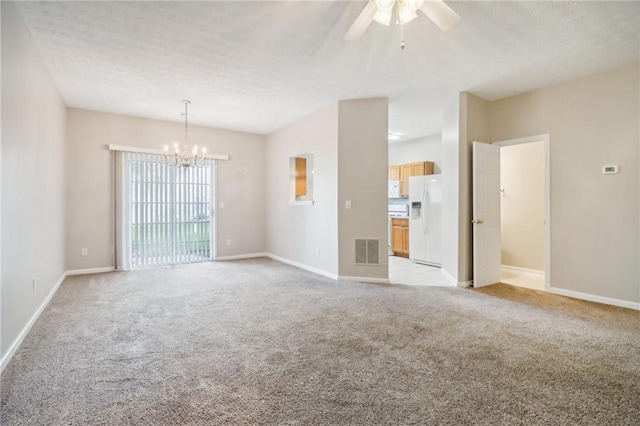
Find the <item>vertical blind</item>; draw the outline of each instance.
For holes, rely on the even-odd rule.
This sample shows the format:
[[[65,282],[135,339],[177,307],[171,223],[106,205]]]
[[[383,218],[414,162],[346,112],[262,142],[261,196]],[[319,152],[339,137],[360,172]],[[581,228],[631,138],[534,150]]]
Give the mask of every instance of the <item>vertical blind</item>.
[[[120,152],[121,198],[120,212],[122,219],[119,231],[121,242],[119,246],[119,268],[124,269],[134,269],[167,265],[207,261],[211,259],[212,221],[211,208],[213,184],[213,160],[205,160],[202,167],[192,167],[168,166],[162,154],[155,154],[128,152]]]

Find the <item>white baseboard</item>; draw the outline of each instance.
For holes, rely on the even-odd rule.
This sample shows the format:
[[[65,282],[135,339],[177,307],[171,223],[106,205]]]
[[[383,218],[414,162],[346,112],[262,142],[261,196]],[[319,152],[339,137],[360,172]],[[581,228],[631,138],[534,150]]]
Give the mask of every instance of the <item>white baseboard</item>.
[[[390,283],[389,279],[379,278],[366,277],[346,276],[338,276],[337,278],[338,280],[359,282],[374,283],[388,284]]]
[[[228,256],[222,256],[217,258],[216,261],[238,260],[245,259],[264,257],[269,257],[267,253],[251,253],[249,254],[234,255]]]
[[[519,287],[543,291],[545,290],[545,272],[543,271],[507,265],[501,265],[501,282],[507,284]],[[516,279],[511,279],[507,276],[509,273],[516,274]]]
[[[548,291],[555,294],[559,295],[583,300],[605,304],[626,308],[637,310],[640,310],[640,303],[605,297],[580,292],[557,288],[549,287]]]
[[[115,267],[103,267],[99,268],[95,268],[71,270],[65,271],[53,287],[47,296],[22,330],[5,355],[0,361],[0,373],[6,367],[23,341],[26,337],[37,320],[49,303],[66,277],[70,276],[111,272],[115,271]]]
[[[361,282],[378,283],[388,284],[390,280],[382,278],[359,277],[351,276],[339,276],[289,259],[285,258],[269,253],[265,253],[265,256],[277,261],[296,267],[303,269],[316,274],[324,276],[328,278],[336,280],[351,281]]]
[[[457,285],[457,280],[447,271],[443,268],[441,268],[441,273],[447,280],[452,285]]]
[[[460,282],[455,278],[447,271],[443,268],[441,267],[440,272],[441,270],[441,273],[447,280],[451,285],[463,288],[471,287],[472,281]]]
[[[98,268],[93,268],[83,269],[69,270],[66,272],[66,276],[70,276],[90,274],[103,273],[111,272],[115,271],[115,267],[102,267]]]
[[[501,269],[503,270],[517,272],[521,272],[533,274],[538,275],[544,275],[544,271],[538,270],[529,269],[525,268],[508,265],[501,265]]]
[[[7,352],[0,361],[0,372],[4,370],[31,329],[41,314],[47,306],[53,297],[68,274],[65,271],[55,284],[47,296],[41,304],[9,348]]]
[[[306,270],[310,272],[315,273],[338,281],[338,276],[316,268],[311,267],[307,265],[285,258],[269,253],[265,253],[265,256],[277,261]]]

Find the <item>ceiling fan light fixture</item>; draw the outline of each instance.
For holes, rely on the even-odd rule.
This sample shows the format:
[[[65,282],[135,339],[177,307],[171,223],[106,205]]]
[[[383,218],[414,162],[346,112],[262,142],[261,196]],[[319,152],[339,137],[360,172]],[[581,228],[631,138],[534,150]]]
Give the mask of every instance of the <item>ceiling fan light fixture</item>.
[[[396,0],[375,0],[375,3],[378,10],[383,10],[391,12],[396,2]]]
[[[377,22],[383,25],[388,26],[390,24],[396,0],[375,0],[376,9],[377,9],[373,19]]]
[[[391,21],[392,15],[392,11],[388,11],[378,10],[374,16],[374,20],[379,23],[386,26],[389,26]]]
[[[407,4],[407,5],[409,9],[415,12],[416,11],[421,7],[424,2],[424,0],[400,0]]]
[[[406,23],[416,18],[418,10],[434,23],[441,31],[447,31],[454,27],[459,23],[461,19],[459,15],[441,0],[369,0],[364,8],[353,23],[343,38],[346,41],[351,41],[360,37],[373,21],[375,21],[383,25],[388,26],[394,13],[395,4],[398,4],[397,23],[402,26]]]
[[[402,2],[399,4],[398,15],[398,22],[401,26],[411,21],[417,17],[415,10],[412,10],[410,6],[406,2]]]

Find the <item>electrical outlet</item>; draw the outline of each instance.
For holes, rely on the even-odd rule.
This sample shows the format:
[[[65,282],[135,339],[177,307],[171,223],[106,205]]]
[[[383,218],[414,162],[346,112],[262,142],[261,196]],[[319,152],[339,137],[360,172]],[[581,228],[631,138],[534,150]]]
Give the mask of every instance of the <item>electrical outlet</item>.
[[[88,249],[86,248],[82,248],[81,251],[81,255],[83,256],[87,256],[88,254]]]
[[[227,239],[226,242],[227,246],[230,246],[232,244],[232,240],[231,239]]]

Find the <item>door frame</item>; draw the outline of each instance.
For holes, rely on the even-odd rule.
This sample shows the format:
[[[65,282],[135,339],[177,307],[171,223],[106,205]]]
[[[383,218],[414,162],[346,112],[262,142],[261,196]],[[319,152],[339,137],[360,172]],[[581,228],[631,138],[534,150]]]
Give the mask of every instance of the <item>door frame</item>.
[[[544,141],[544,183],[545,237],[544,245],[545,275],[545,281],[544,290],[549,293],[551,285],[550,277],[551,275],[551,178],[550,163],[551,159],[550,152],[550,138],[549,134],[538,135],[494,142],[492,144],[501,147],[536,142]]]
[[[218,189],[218,163],[216,158],[210,161],[212,165],[210,189],[211,202],[210,207],[210,260],[214,261],[218,260],[217,251],[218,225],[218,208],[219,208],[217,199]]]

